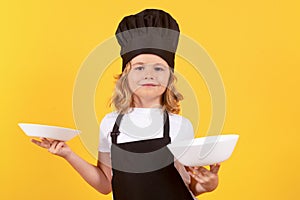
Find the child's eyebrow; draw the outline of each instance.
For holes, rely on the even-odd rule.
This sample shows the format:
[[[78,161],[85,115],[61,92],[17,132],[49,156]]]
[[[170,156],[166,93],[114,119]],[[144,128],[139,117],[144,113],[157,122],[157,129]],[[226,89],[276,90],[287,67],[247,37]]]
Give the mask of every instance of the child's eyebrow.
[[[132,66],[137,65],[143,65],[145,63],[141,62],[136,62],[138,63],[133,63]]]
[[[143,65],[146,63],[142,62],[136,62],[138,63],[133,63],[132,66],[139,65]],[[151,64],[155,66],[158,65],[166,67],[166,66],[161,63],[153,63],[155,64]]]
[[[154,66],[159,65],[157,66],[162,66],[166,68],[168,67],[161,63],[155,63]]]

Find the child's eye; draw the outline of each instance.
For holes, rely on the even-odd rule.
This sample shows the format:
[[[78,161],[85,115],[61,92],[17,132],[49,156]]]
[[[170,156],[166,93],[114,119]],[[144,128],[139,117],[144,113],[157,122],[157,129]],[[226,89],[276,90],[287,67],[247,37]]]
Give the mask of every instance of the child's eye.
[[[155,67],[155,69],[154,67],[155,71],[164,71],[164,68],[162,67]]]
[[[135,70],[139,70],[139,71],[144,69],[144,67],[143,66],[139,66],[134,68]]]

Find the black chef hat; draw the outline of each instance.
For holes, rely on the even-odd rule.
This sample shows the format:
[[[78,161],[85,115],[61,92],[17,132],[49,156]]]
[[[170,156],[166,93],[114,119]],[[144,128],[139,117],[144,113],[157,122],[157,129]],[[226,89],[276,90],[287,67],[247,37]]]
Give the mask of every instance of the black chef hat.
[[[122,71],[124,70],[127,63],[137,55],[146,53],[158,55],[166,61],[173,71],[174,65],[175,53],[177,48],[180,30],[178,25],[175,19],[171,15],[166,12],[162,10],[152,9],[146,9],[134,15],[130,15],[123,18],[119,24],[115,34],[118,41],[121,47],[122,66]]]

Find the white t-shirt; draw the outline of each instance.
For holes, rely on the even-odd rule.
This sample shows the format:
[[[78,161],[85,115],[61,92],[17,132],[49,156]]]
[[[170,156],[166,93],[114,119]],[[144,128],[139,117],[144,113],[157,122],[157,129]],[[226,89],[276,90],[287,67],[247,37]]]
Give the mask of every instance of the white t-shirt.
[[[119,130],[121,132],[117,139],[118,143],[122,143],[163,137],[163,113],[161,109],[157,108],[133,108],[133,111],[123,116]],[[182,116],[175,114],[169,113],[169,134],[171,138],[171,142],[192,139],[194,138],[194,133],[192,125],[190,121],[186,118]],[[112,130],[118,114],[117,112],[112,112],[105,115],[100,124],[100,139],[98,149],[101,152],[110,152],[111,142],[111,138],[110,133]]]
[[[162,109],[156,108],[133,108],[131,112],[124,115],[119,128],[120,134],[117,139],[117,143],[121,143],[159,138],[163,138],[163,114]],[[186,118],[182,116],[175,114],[169,113],[169,135],[171,139],[171,143],[175,141],[190,140],[194,139],[194,134],[193,127],[190,121]],[[103,152],[110,152],[111,144],[111,138],[110,134],[116,121],[118,114],[117,112],[112,112],[105,115],[100,124],[100,139],[98,149],[98,151]],[[175,162],[175,166],[178,171],[186,184],[187,186],[190,181],[190,177],[183,166],[177,162]]]

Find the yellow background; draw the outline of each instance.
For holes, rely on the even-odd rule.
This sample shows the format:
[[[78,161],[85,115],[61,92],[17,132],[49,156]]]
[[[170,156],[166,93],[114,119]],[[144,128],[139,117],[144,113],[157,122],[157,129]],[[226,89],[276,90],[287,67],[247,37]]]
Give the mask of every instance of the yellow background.
[[[110,195],[106,196],[99,193],[87,184],[66,161],[47,152],[31,143],[28,138],[16,124],[20,122],[28,122],[54,125],[75,128],[72,110],[72,92],[77,73],[86,56],[99,44],[114,34],[118,22],[126,15],[135,13],[145,8],[160,8],[170,12],[179,23],[182,33],[192,38],[204,47],[217,65],[224,82],[227,99],[227,116],[222,133],[240,133],[240,139],[231,158],[222,164],[219,174],[221,183],[214,192],[199,196],[202,200],[217,199],[244,200],[263,199],[296,199],[299,195],[299,135],[299,68],[300,64],[299,47],[300,43],[299,18],[299,2],[290,0],[216,1],[188,0],[182,1],[135,0],[91,1],[37,1],[7,1],[0,6],[1,33],[0,76],[1,162],[0,199],[70,199],[75,200],[90,199],[111,199]],[[113,84],[106,89],[97,91],[96,111],[100,121],[109,108],[100,101],[106,102]],[[86,160],[95,164],[95,160],[77,137],[68,142],[72,149]],[[203,102],[203,124],[199,127],[206,127],[208,122],[206,115],[207,110],[205,106],[210,104]]]

